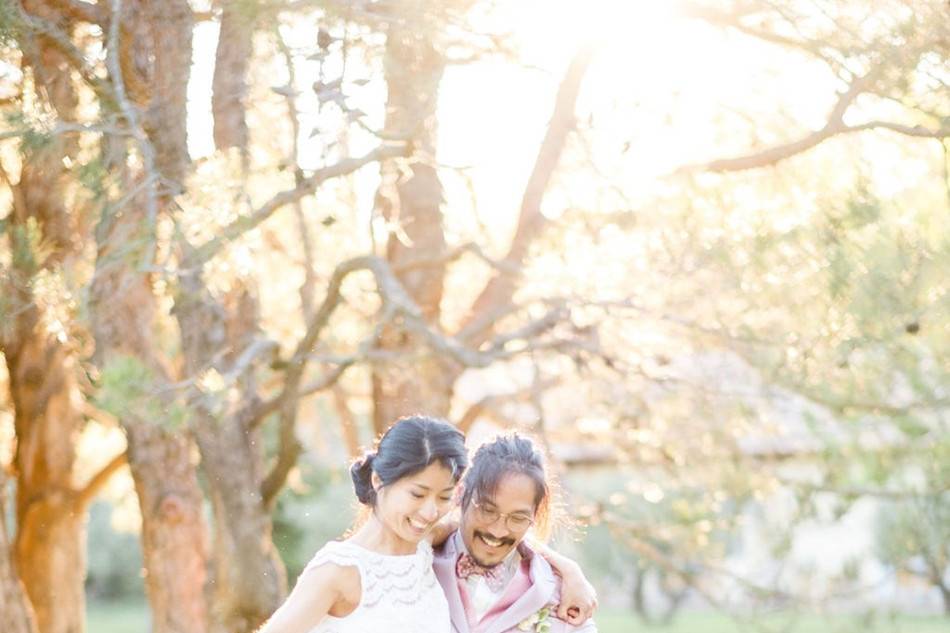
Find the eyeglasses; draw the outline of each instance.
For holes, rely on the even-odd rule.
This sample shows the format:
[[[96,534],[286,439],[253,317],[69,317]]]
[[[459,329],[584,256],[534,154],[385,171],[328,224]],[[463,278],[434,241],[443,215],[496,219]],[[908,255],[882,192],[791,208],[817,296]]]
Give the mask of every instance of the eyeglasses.
[[[512,513],[501,513],[495,507],[488,506],[481,502],[472,500],[472,505],[474,506],[476,516],[480,523],[488,525],[494,524],[500,518],[505,518],[505,525],[509,531],[516,532],[527,530],[530,526],[534,524],[534,519],[525,514],[520,512]]]

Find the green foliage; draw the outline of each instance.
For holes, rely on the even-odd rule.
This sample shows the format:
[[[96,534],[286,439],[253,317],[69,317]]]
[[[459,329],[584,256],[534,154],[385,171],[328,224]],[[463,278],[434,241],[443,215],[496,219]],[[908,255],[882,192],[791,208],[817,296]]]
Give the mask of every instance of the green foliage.
[[[106,194],[106,181],[108,174],[104,163],[100,157],[81,164],[76,171],[77,178],[83,186],[93,194],[94,199],[99,200],[105,200]]]
[[[273,520],[273,539],[288,571],[288,578],[293,582],[318,549],[331,540],[341,537],[354,521],[357,506],[348,472],[344,469],[322,467],[304,463],[301,467],[304,483],[302,490],[284,490],[279,497]]]
[[[28,278],[35,274],[44,264],[52,252],[51,247],[43,238],[42,230],[36,218],[30,216],[24,225],[15,225],[10,232],[12,257],[11,267],[22,277]]]
[[[9,262],[0,262],[0,338],[8,336],[12,333],[14,324],[12,316],[24,308],[23,297],[31,294],[31,288],[38,284],[42,287],[44,281],[51,281],[39,274],[52,252],[51,246],[43,238],[41,228],[36,219],[31,217],[23,224],[14,224],[8,217],[0,222],[0,232],[9,235]]]
[[[22,110],[11,110],[4,113],[4,121],[8,129],[18,130],[19,134],[21,151],[26,155],[37,152],[50,146],[54,138],[42,123]]]
[[[19,14],[17,3],[6,0],[0,3],[0,45],[12,45],[16,43],[16,38],[19,32],[22,28],[22,21]]]
[[[901,501],[886,505],[880,510],[876,532],[876,545],[878,554],[882,560],[898,569],[918,575],[929,583],[937,585],[950,573],[950,493],[944,493]]]
[[[133,419],[174,429],[182,428],[187,418],[187,409],[183,404],[175,402],[165,402],[159,398],[156,392],[157,383],[153,374],[138,358],[120,355],[109,360],[102,369],[95,400],[98,406],[121,419]]]

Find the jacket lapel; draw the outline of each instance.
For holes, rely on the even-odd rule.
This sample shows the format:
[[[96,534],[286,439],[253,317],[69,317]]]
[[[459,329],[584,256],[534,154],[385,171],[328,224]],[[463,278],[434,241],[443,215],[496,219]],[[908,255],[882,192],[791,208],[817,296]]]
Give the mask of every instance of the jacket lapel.
[[[442,587],[449,605],[450,617],[456,633],[469,633],[469,625],[462,601],[455,572],[455,563],[459,552],[456,539],[460,537],[457,532],[446,540],[441,552],[437,551],[433,560],[433,570]]]
[[[530,575],[532,582],[531,588],[526,592],[491,624],[485,633],[500,633],[516,628],[518,624],[548,604],[555,597],[556,587],[556,580],[552,570],[542,557],[530,552]]]

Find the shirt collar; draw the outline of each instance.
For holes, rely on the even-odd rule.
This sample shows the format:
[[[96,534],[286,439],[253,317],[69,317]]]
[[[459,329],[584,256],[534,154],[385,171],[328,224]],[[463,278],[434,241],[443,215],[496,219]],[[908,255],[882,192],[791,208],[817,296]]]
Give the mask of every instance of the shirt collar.
[[[530,561],[531,552],[522,540],[496,567],[502,567],[503,571],[503,577],[506,582],[510,580],[521,563],[522,559],[525,555]],[[463,554],[471,555],[466,546],[460,529],[456,532],[457,542],[457,554],[456,561]]]

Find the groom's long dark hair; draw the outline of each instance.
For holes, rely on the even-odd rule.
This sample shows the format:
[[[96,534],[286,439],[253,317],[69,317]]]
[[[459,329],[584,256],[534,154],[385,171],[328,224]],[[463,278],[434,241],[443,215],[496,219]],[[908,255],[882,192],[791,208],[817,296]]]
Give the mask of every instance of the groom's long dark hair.
[[[501,435],[494,440],[479,447],[472,460],[471,466],[463,478],[462,511],[466,510],[474,499],[491,499],[503,479],[509,474],[522,474],[531,479],[535,486],[535,520],[534,531],[540,538],[545,538],[550,531],[551,525],[552,506],[551,499],[554,486],[547,476],[544,456],[531,439],[517,434]]]

